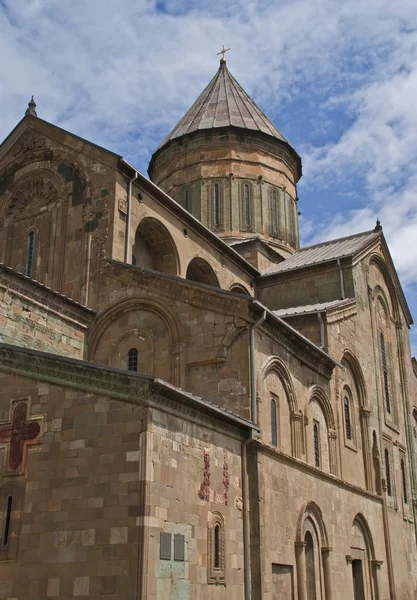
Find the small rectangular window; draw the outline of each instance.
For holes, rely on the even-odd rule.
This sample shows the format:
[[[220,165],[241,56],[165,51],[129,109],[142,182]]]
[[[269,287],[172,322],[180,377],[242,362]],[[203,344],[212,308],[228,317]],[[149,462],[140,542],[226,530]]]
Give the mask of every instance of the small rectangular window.
[[[171,560],[172,553],[171,550],[171,537],[172,537],[170,533],[162,532],[160,534],[160,559],[163,560]]]
[[[174,537],[174,560],[177,561],[184,561],[185,559],[185,539],[184,535],[180,534],[175,534]]]

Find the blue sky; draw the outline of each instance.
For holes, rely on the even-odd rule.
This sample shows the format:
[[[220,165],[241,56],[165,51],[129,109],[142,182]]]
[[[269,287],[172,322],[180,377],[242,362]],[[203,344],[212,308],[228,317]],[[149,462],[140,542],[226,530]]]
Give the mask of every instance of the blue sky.
[[[72,0],[66,3],[55,0],[0,0],[0,139],[4,138],[21,118],[32,93],[35,97],[39,116],[123,155],[145,173],[153,150],[186,111],[218,69],[217,53],[223,44],[232,47],[227,57],[230,71],[303,157],[304,174],[299,186],[302,238],[306,244],[373,228],[379,215],[412,312],[417,322],[417,0],[344,0],[237,0],[204,2],[193,0]],[[417,353],[417,327],[412,328],[413,347]]]

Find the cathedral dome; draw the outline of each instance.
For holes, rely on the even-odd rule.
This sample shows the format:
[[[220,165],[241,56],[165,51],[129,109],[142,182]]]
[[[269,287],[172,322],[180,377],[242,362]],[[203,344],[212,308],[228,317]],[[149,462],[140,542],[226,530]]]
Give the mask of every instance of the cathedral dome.
[[[231,243],[243,237],[260,237],[286,254],[291,253],[298,247],[298,217],[296,185],[301,175],[301,159],[282,134],[244,90],[228,70],[225,59],[221,59],[219,70],[191,107],[153,154],[148,170],[151,179],[218,235]]]

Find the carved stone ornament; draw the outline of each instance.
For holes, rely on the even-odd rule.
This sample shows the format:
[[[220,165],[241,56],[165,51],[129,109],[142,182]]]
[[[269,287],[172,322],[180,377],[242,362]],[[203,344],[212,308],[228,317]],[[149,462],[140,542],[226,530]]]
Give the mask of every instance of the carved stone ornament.
[[[41,427],[38,420],[28,419],[28,407],[26,401],[18,401],[13,408],[10,423],[0,426],[0,443],[7,445],[7,472],[10,474],[19,474],[23,473],[25,469],[27,450],[27,446],[35,442],[41,433]]]
[[[36,213],[44,206],[58,199],[58,194],[56,188],[50,181],[43,179],[35,179],[24,183],[13,192],[12,196],[7,208],[6,215],[8,217],[21,214],[28,208],[31,213]]]
[[[34,130],[29,130],[19,138],[12,156],[16,156],[20,154],[42,148],[46,146],[46,141],[44,137],[37,134]]]

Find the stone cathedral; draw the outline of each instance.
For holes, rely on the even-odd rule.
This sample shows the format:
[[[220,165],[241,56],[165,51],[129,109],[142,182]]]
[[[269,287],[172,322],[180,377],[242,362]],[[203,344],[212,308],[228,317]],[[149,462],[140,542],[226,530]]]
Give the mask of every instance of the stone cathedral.
[[[0,146],[0,600],[83,599],[95,600],[414,600],[417,596],[417,364],[410,351],[409,332],[412,318],[379,222],[373,230],[308,247],[299,247],[297,184],[302,174],[301,157],[230,74],[223,56],[218,71],[190,109],[152,155],[147,178],[122,157],[41,119],[32,98],[25,115]]]

